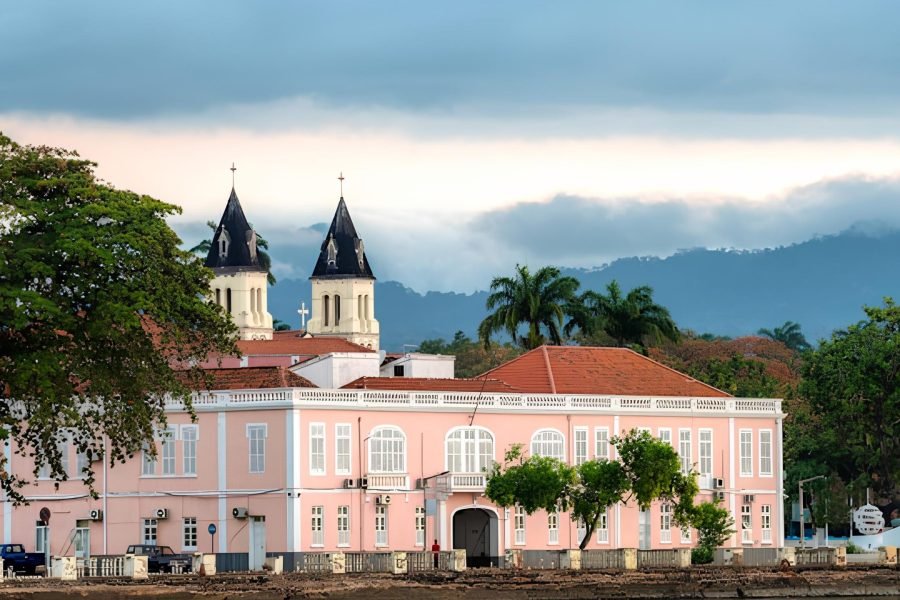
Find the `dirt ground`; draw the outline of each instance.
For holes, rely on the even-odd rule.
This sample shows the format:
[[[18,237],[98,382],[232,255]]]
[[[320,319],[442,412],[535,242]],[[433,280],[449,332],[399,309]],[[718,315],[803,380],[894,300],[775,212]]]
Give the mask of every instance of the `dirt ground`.
[[[380,574],[323,575],[301,574],[270,575],[260,574],[223,574],[206,578],[192,575],[154,577],[144,582],[108,578],[94,581],[64,582],[36,580],[8,581],[0,584],[0,595],[5,599],[40,600],[62,598],[156,599],[263,600],[297,598],[349,599],[372,598],[379,600],[422,598],[437,600],[461,598],[478,600],[537,599],[557,600],[568,599],[743,598],[871,597],[900,598],[900,570],[885,568],[850,568],[838,570],[774,570],[727,568],[694,568],[685,570],[625,572],[475,569],[462,573],[425,573],[403,576]]]

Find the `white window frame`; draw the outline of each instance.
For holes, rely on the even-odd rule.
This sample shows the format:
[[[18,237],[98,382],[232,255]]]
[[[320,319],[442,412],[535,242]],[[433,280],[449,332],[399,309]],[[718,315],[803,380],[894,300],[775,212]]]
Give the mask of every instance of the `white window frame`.
[[[764,477],[769,477],[773,476],[773,462],[772,458],[773,452],[773,434],[771,429],[761,429],[758,431],[759,443],[759,476]],[[763,439],[764,435],[768,437],[768,442],[764,444]],[[762,451],[767,447],[767,452]]]
[[[587,461],[589,458],[588,427],[574,427],[574,464],[577,466]]]
[[[713,476],[714,462],[714,433],[712,428],[700,428],[698,431],[698,449],[699,455],[698,468],[701,479],[706,477],[708,481]],[[705,434],[708,434],[709,440],[704,440]],[[708,450],[708,456],[705,454],[704,450]]]
[[[188,476],[197,476],[197,452],[199,437],[199,426],[195,424],[183,425],[182,424],[180,434],[182,442],[183,475]]]
[[[167,477],[171,477],[176,475],[177,463],[177,449],[176,444],[178,436],[178,430],[176,426],[168,425],[161,435],[161,448],[160,452],[161,458],[161,475]]]
[[[415,506],[415,528],[416,536],[415,545],[424,547],[425,543],[425,531],[426,517],[425,508],[422,506]]]
[[[49,544],[49,525],[43,525],[41,521],[37,521],[35,529],[35,553],[45,553],[45,543]]]
[[[587,533],[587,528],[585,523],[582,519],[578,519],[576,523],[576,544],[580,546],[581,543],[584,539]]]
[[[669,444],[671,447],[672,443],[672,429],[667,427],[659,427],[658,430],[658,438],[659,440]]]
[[[321,476],[326,474],[326,425],[322,422],[311,422],[309,425],[309,469],[310,475],[317,476]]]
[[[384,505],[375,505],[375,518],[374,522],[375,530],[375,547],[384,547],[388,545],[389,541],[389,527],[387,507]]]
[[[156,477],[156,470],[157,462],[156,457],[150,455],[149,444],[145,444],[141,454],[142,457],[141,462],[141,477]]]
[[[337,508],[337,517],[338,547],[350,547],[350,537],[351,533],[350,526],[350,505],[339,505]]]
[[[665,502],[660,505],[660,544],[671,544],[672,542],[671,532],[672,520],[672,508],[671,504]]]
[[[335,474],[340,475],[347,475],[351,474],[352,466],[352,425],[349,423],[336,423],[335,428]],[[342,449],[342,442],[347,446]]]
[[[771,505],[765,504],[760,506],[761,538],[761,544],[773,544],[771,525]]]
[[[739,432],[739,471],[741,477],[753,477],[753,431],[750,429],[741,429]]]
[[[325,537],[324,530],[324,505],[316,505],[311,507],[311,547],[324,547],[324,541]]]
[[[548,545],[559,545],[559,512],[550,512],[548,515]]]
[[[144,518],[142,521],[142,543],[145,545],[151,545],[155,546],[158,545],[158,520],[155,518]]]
[[[248,472],[252,474],[260,474],[265,473],[266,465],[267,428],[267,423],[248,423],[246,426],[246,434],[248,441]],[[254,448],[254,442],[258,445]]]
[[[482,427],[455,427],[450,430],[445,437],[445,469],[453,473],[482,473],[488,470],[493,466],[495,454],[494,434],[489,430]]]
[[[513,522],[514,528],[514,545],[521,546],[526,545],[525,512],[523,507],[519,505],[515,505],[514,510],[514,518]]]
[[[374,473],[406,473],[407,448],[405,432],[399,427],[391,425],[377,426],[372,432],[368,440],[369,472]],[[391,436],[385,436],[389,431]]]
[[[692,433],[690,428],[681,428],[679,431],[679,440],[678,453],[681,460],[681,467],[682,473],[686,474],[690,472],[692,467]]]
[[[692,544],[692,535],[690,527],[682,527],[680,530],[680,540],[682,544]]]
[[[595,458],[598,460],[609,460],[611,455],[609,440],[609,428],[605,427],[598,427],[594,429]]]
[[[743,544],[752,544],[752,506],[749,504],[741,504],[741,539]]]
[[[596,525],[597,533],[597,544],[609,544],[609,531],[608,522],[609,524],[608,516],[609,512],[608,510],[601,514]]]
[[[182,549],[185,551],[195,551],[198,547],[198,534],[197,517],[184,517],[182,520]],[[193,544],[190,543],[192,537],[193,541]]]
[[[566,462],[566,447],[564,434],[558,430],[551,428],[543,428],[534,432],[531,438],[530,445],[530,452],[532,456],[542,456],[555,458],[563,462]],[[558,449],[558,453],[553,451]]]

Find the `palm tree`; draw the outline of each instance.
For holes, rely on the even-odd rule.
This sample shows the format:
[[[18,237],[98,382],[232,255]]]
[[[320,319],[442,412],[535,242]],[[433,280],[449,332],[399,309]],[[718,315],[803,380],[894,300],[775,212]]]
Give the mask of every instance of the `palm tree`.
[[[516,265],[516,277],[497,277],[492,280],[490,288],[491,292],[486,301],[486,308],[492,312],[480,324],[478,330],[479,337],[486,347],[490,347],[490,337],[500,331],[506,331],[515,343],[526,349],[533,349],[549,341],[554,344],[561,344],[565,307],[570,305],[580,284],[574,277],[560,275],[559,269],[552,267],[543,267],[532,275],[527,266]],[[519,329],[522,324],[527,325],[527,330],[523,335]]]
[[[277,280],[271,271],[271,258],[267,251],[269,246],[267,241],[257,232],[256,234],[257,256],[261,267],[265,269],[267,273],[267,281],[269,285],[275,285]],[[201,255],[207,255],[211,247],[212,238],[203,240],[188,251]],[[207,221],[206,224],[212,231],[214,236],[217,227],[216,223],[212,221]]]
[[[623,347],[631,345],[645,346],[660,343],[664,338],[674,341],[679,339],[680,333],[667,308],[655,303],[652,297],[653,289],[648,286],[635,287],[624,296],[617,281],[613,280],[606,286],[606,295],[593,293],[589,300],[595,304],[592,310],[595,316],[591,325],[593,329],[585,332],[589,334],[601,331],[610,337],[617,346]]]
[[[776,327],[773,331],[764,328],[757,331],[760,336],[767,337],[773,340],[781,342],[788,348],[798,352],[802,352],[811,349],[810,345],[801,331],[801,326],[797,323],[791,321],[787,321],[780,327]]]

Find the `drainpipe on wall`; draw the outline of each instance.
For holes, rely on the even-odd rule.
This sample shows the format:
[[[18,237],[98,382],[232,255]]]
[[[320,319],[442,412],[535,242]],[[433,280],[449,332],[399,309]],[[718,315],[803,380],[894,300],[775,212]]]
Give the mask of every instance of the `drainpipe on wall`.
[[[573,432],[571,422],[571,414],[566,414],[567,426],[567,434],[570,441],[570,452],[569,456],[572,463],[574,463],[574,459],[575,453]],[[572,547],[572,532],[573,522],[571,518],[569,518],[568,528],[568,545],[571,550]]]
[[[358,481],[359,499],[359,551],[364,552],[364,529],[363,525],[364,497],[364,490],[361,484],[364,476],[362,459],[363,455],[361,429],[361,424],[362,418],[358,416],[358,461],[359,477]]]

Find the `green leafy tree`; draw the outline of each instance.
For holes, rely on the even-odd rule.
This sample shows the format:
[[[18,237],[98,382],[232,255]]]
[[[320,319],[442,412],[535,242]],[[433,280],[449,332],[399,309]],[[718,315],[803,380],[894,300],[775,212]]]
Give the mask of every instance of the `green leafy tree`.
[[[274,331],[289,331],[291,328],[290,324],[282,321],[278,319],[273,319],[273,327]]]
[[[696,564],[706,564],[712,562],[715,548],[719,547],[736,531],[733,529],[734,521],[729,511],[722,506],[718,499],[712,502],[702,502],[693,508],[691,520],[698,533],[698,545],[692,552],[692,562]]]
[[[269,244],[257,231],[256,233],[257,255],[260,265],[267,273],[267,281],[269,285],[275,285],[277,281],[271,270],[271,257],[268,252]],[[203,240],[188,251],[205,257],[208,255],[217,226],[215,222],[207,220],[206,224],[212,231],[212,236],[208,239]]]
[[[773,331],[765,328],[758,330],[758,334],[783,343],[789,348],[799,352],[803,352],[810,349],[811,345],[807,341],[801,330],[801,326],[797,323],[791,321],[787,321],[780,327],[776,327]]]
[[[532,275],[527,266],[517,266],[515,277],[495,277],[490,285],[491,292],[486,301],[486,308],[492,312],[479,324],[478,333],[480,339],[486,347],[490,345],[491,336],[502,331],[506,332],[515,343],[525,349],[533,349],[546,343],[561,344],[565,309],[571,302],[580,284],[575,278],[561,275],[559,269],[552,267],[543,267]]]
[[[605,295],[589,290],[579,297],[580,310],[576,307],[569,311],[572,316],[565,326],[568,333],[576,329],[580,330],[581,341],[597,345],[634,346],[641,348],[660,344],[664,340],[677,341],[681,335],[667,308],[655,303],[652,296],[654,290],[647,286],[636,287],[624,295],[617,281],[614,280],[607,285]]]
[[[864,307],[867,319],[834,334],[805,356],[800,392],[806,402],[808,426],[804,431],[814,438],[793,458],[824,464],[851,489],[873,488],[882,499],[897,500],[900,477],[900,308],[890,298],[886,298],[882,307]]]
[[[180,241],[164,220],[180,209],[147,196],[116,189],[96,179],[95,165],[69,150],[19,145],[0,133],[0,387],[5,397],[0,406],[0,435],[20,455],[36,459],[35,477],[42,463],[48,465],[51,477],[61,481],[68,477],[61,453],[62,444],[71,443],[91,460],[125,461],[153,437],[154,429],[165,422],[164,399],[169,396],[189,402],[191,389],[204,384],[202,369],[193,366],[211,354],[236,354],[234,325],[215,304],[207,301],[212,273],[194,255],[179,249]],[[24,501],[20,490],[30,476],[11,472],[0,456],[0,488],[13,501]],[[79,475],[90,488],[95,478],[92,465]]]
[[[572,467],[554,458],[537,456],[524,457],[521,445],[515,445],[506,453],[504,464],[495,463],[488,474],[485,495],[502,508],[518,504],[529,514],[541,509],[550,512],[570,510],[571,518],[585,523],[586,533],[581,545],[582,550],[590,540],[600,518],[614,504],[634,500],[641,509],[647,509],[654,500],[664,500],[674,505],[673,519],[677,525],[691,524],[693,517],[693,499],[698,491],[695,473],[682,474],[679,456],[669,444],[652,437],[649,433],[633,430],[622,437],[613,437],[610,443],[616,447],[619,460],[592,460]]]

